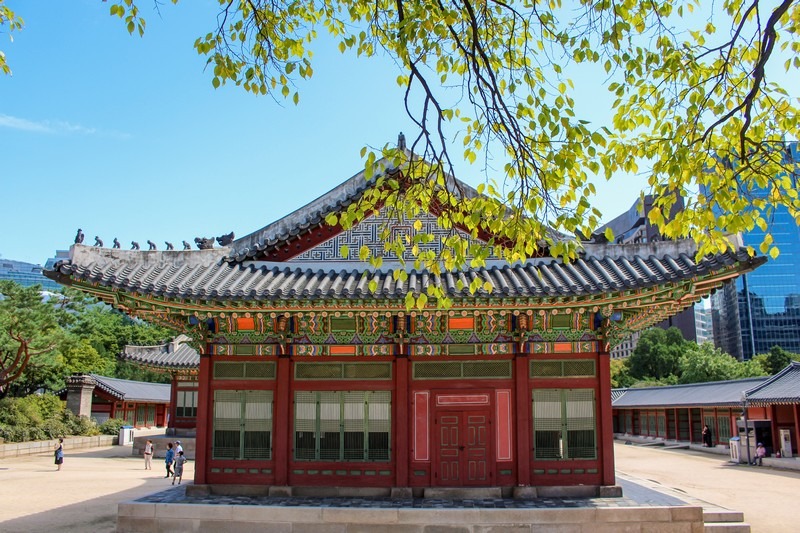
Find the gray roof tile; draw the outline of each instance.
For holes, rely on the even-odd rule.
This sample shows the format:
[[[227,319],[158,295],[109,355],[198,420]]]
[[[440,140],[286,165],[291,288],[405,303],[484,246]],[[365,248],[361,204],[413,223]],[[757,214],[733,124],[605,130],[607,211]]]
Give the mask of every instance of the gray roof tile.
[[[442,286],[449,297],[469,296],[468,285],[476,277],[494,284],[493,296],[532,298],[587,295],[660,285],[670,281],[690,279],[734,266],[741,270],[749,270],[764,262],[764,258],[752,258],[743,250],[712,256],[695,263],[693,256],[694,244],[689,241],[663,241],[649,244],[585,244],[584,256],[568,264],[552,258],[533,259],[523,264],[510,265],[497,261],[489,263],[485,268],[433,275],[425,271],[409,270],[406,282],[397,282],[392,277],[392,268],[404,268],[399,264],[386,263],[380,270],[365,264],[327,262],[319,264],[253,261],[234,263],[225,260],[227,249],[184,251],[144,251],[112,249],[73,245],[69,261],[58,262],[46,275],[66,284],[72,279],[145,294],[176,298],[238,300],[323,299],[402,299],[408,291],[418,296],[431,284]],[[368,289],[371,278],[377,282],[378,289],[374,294]],[[476,296],[491,296],[481,288]],[[464,286],[458,289],[459,279]]]
[[[617,408],[668,407],[716,406],[742,406],[744,392],[764,382],[767,378],[746,378],[748,379],[682,385],[644,388],[615,389],[612,393],[612,407]]]
[[[172,341],[164,344],[151,346],[144,346],[126,345],[119,357],[126,360],[159,368],[178,370],[183,369],[196,369],[199,365],[199,355],[197,351],[186,343],[190,339],[184,335],[179,335]]]
[[[748,402],[756,404],[789,404],[800,403],[800,362],[793,361],[784,369],[761,384],[747,391],[747,396]]]
[[[96,387],[102,390],[116,398],[123,401],[136,401],[152,403],[169,403],[170,399],[170,395],[171,385],[127,380],[102,376],[94,374],[89,374],[97,383]]]

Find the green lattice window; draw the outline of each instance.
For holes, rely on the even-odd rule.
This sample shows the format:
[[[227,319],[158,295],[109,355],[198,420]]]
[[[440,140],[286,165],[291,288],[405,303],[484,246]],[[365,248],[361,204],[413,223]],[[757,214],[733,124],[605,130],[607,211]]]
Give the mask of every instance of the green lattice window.
[[[666,436],[666,414],[659,414],[657,417],[657,428],[659,436]]]
[[[387,391],[296,391],[295,396],[294,423],[295,432],[294,449],[294,459],[298,461],[366,462],[388,462],[390,458],[391,408],[391,393]]]
[[[463,379],[467,378],[476,379],[508,379],[512,377],[512,370],[511,361],[505,360],[493,360],[489,361],[453,361],[419,362],[413,363],[413,373],[414,379]]]
[[[146,414],[145,425],[149,427],[155,426],[155,419],[156,409],[155,405],[148,405],[146,410]]]
[[[197,396],[198,392],[195,390],[177,390],[176,411],[176,417],[192,418],[197,416]]]
[[[262,361],[234,362],[224,361],[224,362],[214,362],[214,379],[275,379],[276,371],[276,366],[274,362],[268,361]]]
[[[720,442],[725,443],[732,437],[731,432],[731,424],[729,416],[719,416],[717,419],[718,423],[717,426],[719,435],[717,441]]]
[[[238,459],[267,460],[271,459],[271,439],[273,404],[273,391],[237,391],[219,390],[214,392],[212,458],[217,459]]]
[[[595,401],[593,389],[538,389],[533,391],[533,422],[534,460],[587,459],[597,459],[596,440]]]
[[[365,380],[391,379],[391,363],[364,363],[315,362],[311,363],[295,363],[295,378],[298,380],[328,380],[332,379]]]
[[[569,359],[567,360],[532,360],[530,363],[530,378],[537,378],[583,377],[595,376],[596,372],[595,364],[595,360],[579,359]]]

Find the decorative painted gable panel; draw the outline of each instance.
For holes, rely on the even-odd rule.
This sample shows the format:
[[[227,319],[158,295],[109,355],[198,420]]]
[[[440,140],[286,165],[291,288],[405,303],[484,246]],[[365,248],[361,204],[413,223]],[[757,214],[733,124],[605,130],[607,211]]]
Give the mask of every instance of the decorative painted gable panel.
[[[388,208],[383,207],[377,216],[369,216],[356,226],[340,233],[312,248],[292,258],[291,262],[302,261],[346,261],[359,262],[359,251],[362,246],[368,246],[372,257],[382,257],[386,260],[398,259],[396,254],[384,251],[384,241],[380,236],[388,226],[392,240],[417,233],[413,226],[416,219],[423,223],[419,233],[434,235],[434,239],[428,243],[419,243],[420,251],[433,251],[438,254],[441,250],[443,241],[451,234],[451,230],[444,229],[438,225],[436,216],[426,213],[413,220],[397,218],[389,215]],[[404,255],[403,259],[410,262],[414,259],[409,246]],[[340,252],[343,246],[348,247],[349,256],[344,258]],[[468,238],[466,232],[456,229],[455,231],[463,237]],[[474,242],[484,242],[478,239],[469,239]],[[490,254],[491,258],[496,259],[495,254]]]

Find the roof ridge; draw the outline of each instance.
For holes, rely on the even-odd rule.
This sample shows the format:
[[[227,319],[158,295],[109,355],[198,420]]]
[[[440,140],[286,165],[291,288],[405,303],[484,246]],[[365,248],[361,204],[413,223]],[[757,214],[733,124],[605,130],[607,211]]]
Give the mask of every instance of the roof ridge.
[[[768,376],[753,376],[755,377],[742,378],[731,380],[723,380],[708,382],[704,382],[681,384],[646,387],[632,387],[613,389],[612,390],[622,391],[639,390],[659,390],[689,387],[732,383],[762,380],[768,379]]]
[[[789,365],[788,365],[776,374],[767,377],[767,380],[753,388],[745,391],[745,395],[748,396],[756,393],[777,381],[782,377],[787,374],[800,367],[800,362],[794,361],[790,361]]]

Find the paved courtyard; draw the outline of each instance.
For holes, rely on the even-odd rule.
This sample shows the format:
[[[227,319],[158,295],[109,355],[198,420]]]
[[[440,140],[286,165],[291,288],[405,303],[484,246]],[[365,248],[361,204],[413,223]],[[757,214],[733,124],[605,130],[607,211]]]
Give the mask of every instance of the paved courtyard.
[[[370,500],[321,498],[316,503],[323,506],[350,507],[354,506],[469,507],[565,507],[657,505],[678,505],[682,502],[743,511],[754,532],[770,533],[796,530],[796,494],[800,487],[800,473],[731,465],[723,457],[695,452],[671,451],[618,444],[616,448],[619,479],[625,494],[625,498],[587,500],[550,498],[528,501],[492,500],[467,500],[456,503],[442,500],[407,500],[378,502]],[[155,461],[153,471],[144,471],[142,458],[131,457],[131,447],[118,447],[68,451],[63,471],[56,472],[50,455],[0,460],[0,530],[5,533],[50,531],[87,532],[111,532],[115,530],[117,504],[122,501],[143,498],[150,501],[256,505],[262,502],[257,498],[186,498],[184,487],[172,486],[163,476],[163,463]],[[288,506],[298,505],[297,499],[285,498],[270,503]],[[192,480],[194,463],[189,462],[186,469],[186,480]]]
[[[669,450],[657,447],[628,446],[616,442],[615,447],[616,465],[619,479],[626,492],[625,479],[633,479],[641,486],[656,488],[660,491],[684,500],[688,503],[709,502],[723,508],[744,512],[744,520],[751,525],[753,533],[773,533],[794,532],[800,530],[797,495],[800,491],[800,472],[744,465],[738,465],[728,462],[725,456],[687,450]]]

